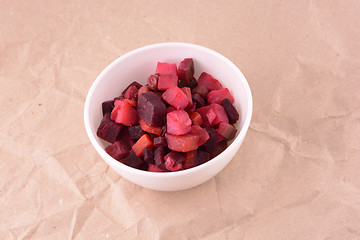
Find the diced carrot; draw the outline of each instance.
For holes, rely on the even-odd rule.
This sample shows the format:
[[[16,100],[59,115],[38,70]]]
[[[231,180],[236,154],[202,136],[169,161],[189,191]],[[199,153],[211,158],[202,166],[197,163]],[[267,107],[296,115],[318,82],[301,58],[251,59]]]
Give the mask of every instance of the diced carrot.
[[[203,124],[203,121],[201,115],[197,112],[190,112],[189,115],[191,120],[194,125],[199,125],[199,126]]]
[[[140,119],[139,122],[141,128],[145,131],[149,133],[152,133],[159,136],[162,132],[162,128],[160,127],[154,127],[147,124],[144,120]]]
[[[148,134],[144,134],[132,147],[132,149],[138,157],[142,157],[144,149],[148,148],[153,146],[153,143],[149,135]]]

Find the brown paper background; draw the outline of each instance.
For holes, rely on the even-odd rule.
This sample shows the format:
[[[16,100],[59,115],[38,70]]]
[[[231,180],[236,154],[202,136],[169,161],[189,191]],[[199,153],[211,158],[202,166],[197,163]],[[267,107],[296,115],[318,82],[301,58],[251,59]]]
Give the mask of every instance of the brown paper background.
[[[324,239],[360,239],[360,2],[356,0],[342,1],[256,1],[44,1],[20,1],[2,0],[0,4],[0,189],[0,239]],[[88,89],[101,70],[120,55],[144,45],[167,41],[190,42],[212,48],[232,60],[244,73],[252,90],[254,101],[253,119],[243,145],[233,160],[220,174],[196,188],[179,192],[158,192],[142,188],[120,177],[106,165],[90,144],[83,126],[83,106]]]

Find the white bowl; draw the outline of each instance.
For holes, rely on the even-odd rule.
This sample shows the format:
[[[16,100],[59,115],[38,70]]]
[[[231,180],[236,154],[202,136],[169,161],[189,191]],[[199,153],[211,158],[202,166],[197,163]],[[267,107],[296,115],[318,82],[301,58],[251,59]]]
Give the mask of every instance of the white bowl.
[[[118,58],[103,70],[92,85],[87,96],[84,109],[84,117],[85,127],[89,138],[96,150],[108,165],[123,177],[134,183],[150,189],[165,191],[173,191],[187,189],[198,185],[208,180],[220,172],[230,161],[235,155],[243,141],[249,126],[252,114],[252,97],[250,88],[245,78],[239,69],[229,60],[217,52],[201,46],[185,43],[174,43],[170,42],[151,45],[139,48],[128,53]],[[189,57],[193,58],[195,66],[195,77],[198,78],[203,71],[207,72],[220,81],[223,86],[229,88],[235,100],[234,104],[240,115],[240,120],[236,123],[237,133],[235,138],[225,151],[209,161],[196,167],[182,171],[161,173],[144,171],[129,167],[121,163],[114,159],[105,152],[103,142],[96,136],[96,132],[102,117],[102,102],[118,96],[128,84],[135,80],[146,85],[147,77],[155,72],[157,61],[166,62],[179,64],[183,59]]]

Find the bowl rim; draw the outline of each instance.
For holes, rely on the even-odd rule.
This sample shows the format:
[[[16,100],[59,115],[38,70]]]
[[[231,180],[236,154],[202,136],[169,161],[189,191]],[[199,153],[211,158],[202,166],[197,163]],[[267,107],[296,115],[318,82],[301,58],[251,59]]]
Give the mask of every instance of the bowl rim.
[[[246,78],[237,66],[226,57],[215,51],[206,47],[191,43],[177,42],[164,42],[162,43],[157,43],[144,46],[130,51],[122,55],[113,61],[104,69],[100,73],[92,84],[87,94],[84,106],[84,122],[86,131],[89,138],[96,151],[103,157],[104,157],[109,161],[121,169],[130,173],[133,174],[146,176],[154,178],[165,178],[191,174],[202,171],[204,169],[213,164],[225,155],[229,154],[232,148],[245,137],[251,121],[253,109],[253,102],[251,90]],[[211,159],[207,162],[192,168],[184,170],[172,172],[152,172],[140,170],[126,165],[120,162],[108,155],[103,147],[97,142],[96,137],[92,132],[89,119],[90,105],[90,101],[96,88],[100,83],[101,79],[116,65],[120,62],[129,57],[145,50],[164,46],[169,47],[185,47],[194,48],[198,50],[204,51],[219,58],[227,64],[234,71],[238,74],[243,83],[246,94],[246,99],[248,100],[247,107],[248,110],[246,115],[244,124],[238,135],[228,147],[224,151],[214,158]]]

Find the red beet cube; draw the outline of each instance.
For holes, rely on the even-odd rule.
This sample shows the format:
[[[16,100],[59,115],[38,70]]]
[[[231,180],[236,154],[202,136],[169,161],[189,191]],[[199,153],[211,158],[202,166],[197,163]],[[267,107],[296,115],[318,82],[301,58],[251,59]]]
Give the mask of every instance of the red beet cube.
[[[155,165],[151,164],[148,164],[148,171],[151,172],[166,172],[166,171],[161,169]]]
[[[131,86],[131,88],[130,86],[126,92],[125,91],[124,98],[127,99],[137,102],[135,101],[137,101],[138,93],[138,88],[135,86]]]
[[[148,148],[153,146],[153,142],[149,136],[150,135],[144,134],[132,147],[133,150],[137,156],[142,157],[144,149]]]
[[[106,101],[102,103],[102,108],[103,116],[107,113],[111,113],[114,107],[114,100],[108,100],[110,101]]]
[[[130,104],[123,100],[115,100],[115,106],[111,114],[111,119],[118,123],[128,126],[130,126],[136,124],[138,121],[137,112]]]
[[[134,81],[128,85],[122,93],[122,95],[124,95],[128,89],[132,86],[134,86],[138,89],[139,89],[143,86],[141,84],[136,81]]]
[[[182,164],[183,169],[188,169],[194,167],[198,165],[197,159],[198,151],[196,150],[188,152],[185,153],[185,159],[183,163]]]
[[[146,148],[145,148],[143,152],[143,157],[144,161],[150,164],[155,164],[154,157],[154,148],[150,147]]]
[[[179,80],[178,83],[178,85],[177,85],[179,88],[188,87],[188,85],[185,81],[181,80]]]
[[[165,111],[166,107],[163,101],[153,92],[149,92],[139,95],[138,98],[137,107],[140,118],[144,120],[148,125],[156,127],[161,127],[163,124],[165,117]]]
[[[167,145],[166,138],[163,136],[159,136],[161,137],[156,137],[153,139],[153,143],[155,147],[166,147]]]
[[[203,121],[201,115],[197,112],[190,112],[189,115],[192,122],[192,124],[196,125],[200,125],[199,126],[203,124]]]
[[[191,134],[180,135],[180,136],[170,134],[166,133],[165,136],[166,139],[168,144],[168,148],[174,151],[183,152],[187,152],[195,150],[198,148],[199,138],[199,136]]]
[[[157,86],[160,91],[164,91],[174,86],[177,86],[178,83],[178,79],[177,75],[171,74],[160,74],[158,78],[158,86]]]
[[[177,67],[175,63],[174,64],[168,63],[158,62],[157,65],[156,72],[154,73],[159,74],[172,74],[177,75]]]
[[[197,160],[197,164],[200,165],[210,160],[211,158],[211,154],[208,153],[204,151],[198,151]]]
[[[207,131],[203,128],[199,126],[195,125],[191,126],[191,132],[189,133],[199,136],[199,141],[198,145],[200,146],[207,142],[210,137]]]
[[[225,89],[213,90],[208,94],[207,98],[208,104],[215,103],[221,104],[223,100],[227,98],[228,99],[233,103],[234,101],[234,99],[228,89],[229,88],[223,88]]]
[[[159,75],[157,74],[153,75],[150,75],[147,80],[148,84],[147,85],[151,90],[156,91],[158,88],[158,79]]]
[[[219,123],[223,122],[225,123],[229,123],[229,120],[225,110],[222,106],[216,103],[213,103],[213,104],[197,109],[197,112],[201,115],[203,122],[203,126],[207,127],[210,126],[217,127]],[[215,117],[214,119],[214,115],[215,113]]]
[[[129,155],[121,161],[124,164],[128,166],[142,170],[146,170],[148,168],[148,164],[145,162],[132,151],[131,151]]]
[[[173,86],[165,91],[162,95],[162,98],[169,104],[177,109],[183,109],[188,105],[189,101],[187,96],[179,87],[175,86]]]
[[[206,102],[204,98],[203,98],[198,94],[194,94],[192,95],[193,103],[195,103],[198,108],[204,107],[206,104]]]
[[[211,76],[211,75],[205,72],[203,72],[198,79],[197,83],[198,85],[206,87],[209,91],[214,90],[221,89],[223,88],[219,81]]]
[[[184,155],[183,154],[179,152],[171,151],[171,152],[167,154],[164,158],[164,164],[167,170],[172,171],[177,171],[181,169],[182,169],[182,163],[185,159]]]
[[[144,133],[145,135],[145,133],[141,127],[140,125],[134,125],[136,126],[129,127],[128,130],[129,135],[130,139],[134,140],[138,140]]]
[[[219,126],[216,131],[217,131],[218,134],[222,136],[227,140],[230,140],[234,138],[237,130],[231,125],[226,123],[220,123]]]
[[[194,72],[194,63],[192,58],[186,58],[181,62],[180,62],[177,73],[180,80],[187,82],[185,83],[190,83],[191,79],[193,78]]]
[[[229,99],[224,99],[221,104],[224,108],[227,114],[229,119],[229,123],[233,124],[236,123],[239,118],[239,114]]]
[[[163,170],[166,170],[164,158],[165,156],[169,151],[167,148],[163,147],[159,147],[155,149],[154,154],[154,160],[157,167]]]
[[[110,156],[119,161],[120,160],[127,156],[129,154],[130,150],[129,146],[125,142],[120,140],[113,143],[113,144],[106,147],[105,150]]]
[[[199,85],[195,87],[192,91],[193,94],[199,94],[202,98],[206,99],[209,93],[209,90],[204,86]]]
[[[180,89],[185,93],[188,98],[188,106],[192,106],[193,105],[192,96],[191,89],[188,87],[184,87]]]
[[[110,119],[110,113],[106,113],[102,119],[100,124],[97,130],[97,136],[102,139],[111,143],[114,143],[118,138],[120,134],[121,128],[122,130],[122,126],[123,125],[116,123]]]
[[[191,82],[187,85],[191,88],[189,89],[193,89],[197,86],[197,82],[194,76],[190,81]]]
[[[211,107],[206,114],[207,119],[210,125],[212,125],[212,124],[217,116],[215,112]]]
[[[190,132],[191,130],[191,123],[192,123],[189,117],[188,113],[183,110],[176,110],[167,114],[167,131],[169,134],[178,135],[182,135]]]

